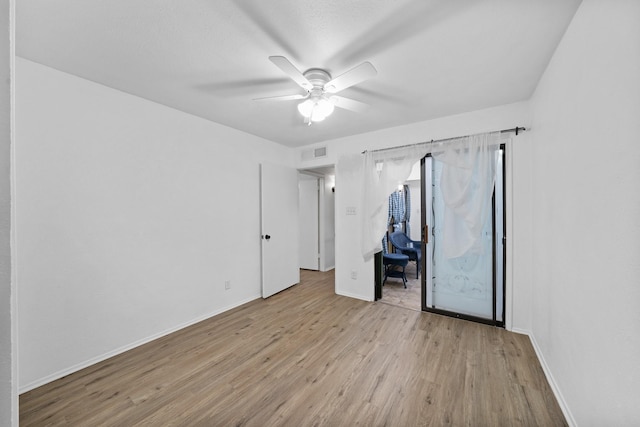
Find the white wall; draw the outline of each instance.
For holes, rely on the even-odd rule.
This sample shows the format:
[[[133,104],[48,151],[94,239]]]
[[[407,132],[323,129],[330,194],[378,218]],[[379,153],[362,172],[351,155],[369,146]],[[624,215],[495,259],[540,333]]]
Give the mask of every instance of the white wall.
[[[506,241],[506,250],[507,254],[506,273],[507,282],[512,281],[514,290],[507,287],[505,296],[506,306],[512,308],[506,311],[506,325],[512,325],[511,330],[528,334],[531,330],[531,299],[533,284],[531,276],[533,267],[531,262],[532,216],[532,203],[531,170],[532,146],[531,135],[534,131],[530,130],[518,137],[520,143],[508,145],[505,152],[506,172],[506,178],[505,182],[507,199],[505,205],[507,226]]]
[[[578,10],[532,98],[532,210],[532,333],[539,352],[575,423],[581,426],[640,426],[640,220],[640,2],[628,0],[585,0]]]
[[[19,58],[17,62],[16,226],[19,297],[19,350],[20,386],[23,391],[175,329],[260,296],[259,161],[293,165],[292,151],[276,144]],[[231,290],[224,291],[224,280],[231,280]]]
[[[14,298],[15,294],[15,286],[12,280],[11,226],[11,148],[13,125],[12,115],[13,105],[13,77],[12,73],[14,53],[13,41],[14,35],[14,1],[2,0],[0,4],[0,426],[18,425],[17,398],[15,326],[16,322]]]

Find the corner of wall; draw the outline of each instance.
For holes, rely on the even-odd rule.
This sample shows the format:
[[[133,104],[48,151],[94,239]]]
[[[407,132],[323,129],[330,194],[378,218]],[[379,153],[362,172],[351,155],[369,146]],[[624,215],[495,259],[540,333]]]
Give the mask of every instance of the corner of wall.
[[[14,219],[14,203],[15,197],[13,173],[14,167],[15,125],[15,0],[0,0],[0,174],[0,209],[3,213],[0,217],[0,425],[18,426],[17,323],[17,287],[15,278]]]
[[[563,396],[556,380],[544,357],[544,356],[532,332],[525,330],[515,329],[511,331],[523,335],[527,335],[530,341],[547,380],[557,400],[562,412],[565,417],[567,422],[570,427],[577,427],[577,423],[574,418],[570,410],[568,405]]]

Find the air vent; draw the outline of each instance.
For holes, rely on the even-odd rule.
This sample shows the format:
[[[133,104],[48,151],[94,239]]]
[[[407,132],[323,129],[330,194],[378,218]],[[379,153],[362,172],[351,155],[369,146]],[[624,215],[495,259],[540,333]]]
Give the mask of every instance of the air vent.
[[[310,149],[302,151],[301,156],[302,161],[307,161],[319,158],[322,158],[327,156],[327,147],[325,146],[323,147],[319,147],[314,149]]]

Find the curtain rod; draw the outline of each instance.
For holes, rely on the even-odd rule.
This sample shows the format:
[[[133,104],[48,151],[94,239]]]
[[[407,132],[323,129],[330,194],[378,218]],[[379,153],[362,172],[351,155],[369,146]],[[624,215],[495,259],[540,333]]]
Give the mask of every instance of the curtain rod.
[[[412,144],[408,144],[394,147],[383,148],[383,149],[370,150],[372,152],[379,152],[409,147],[425,144],[439,143],[463,138],[468,137],[473,135],[466,135],[464,136],[454,137],[441,139],[437,140],[426,141]],[[498,132],[503,133],[508,133],[515,132],[516,136],[522,131],[528,130],[524,127],[514,127],[516,128],[504,129]],[[369,151],[369,150],[366,150],[361,153],[363,154]],[[479,134],[474,134],[475,135]]]

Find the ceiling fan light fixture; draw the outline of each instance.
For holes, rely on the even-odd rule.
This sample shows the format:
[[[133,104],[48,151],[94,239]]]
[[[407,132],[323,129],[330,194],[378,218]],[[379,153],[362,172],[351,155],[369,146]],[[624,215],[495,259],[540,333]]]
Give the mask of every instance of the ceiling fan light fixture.
[[[311,117],[312,113],[314,109],[315,103],[314,101],[310,99],[306,99],[306,100],[299,104],[298,106],[298,110],[299,112],[303,117],[307,118]]]
[[[332,114],[334,110],[334,103],[330,100],[323,96],[303,101],[303,102],[298,105],[298,110],[302,116],[309,119],[313,122],[318,122],[324,120],[328,116]]]
[[[334,106],[333,102],[332,102],[325,97],[321,97],[323,98],[319,99],[316,105],[316,110],[318,110],[324,117],[328,116],[332,114],[334,110]]]
[[[318,122],[323,121],[326,117],[326,115],[322,114],[322,113],[318,108],[314,108],[314,110],[311,115],[310,120],[313,122]]]

